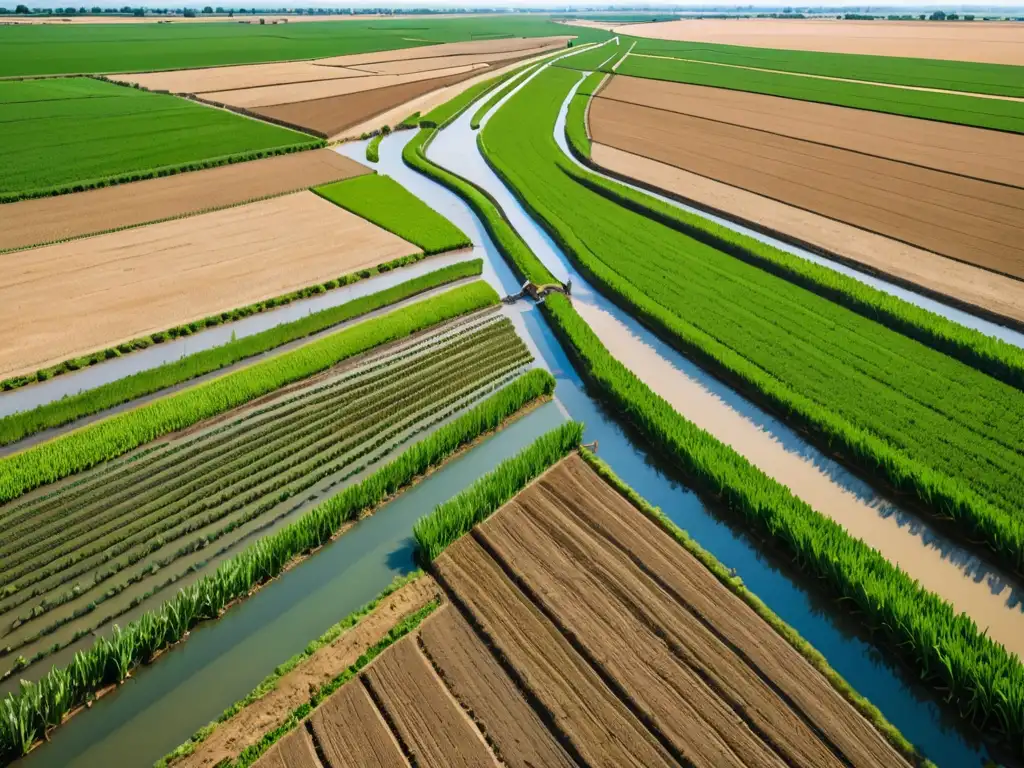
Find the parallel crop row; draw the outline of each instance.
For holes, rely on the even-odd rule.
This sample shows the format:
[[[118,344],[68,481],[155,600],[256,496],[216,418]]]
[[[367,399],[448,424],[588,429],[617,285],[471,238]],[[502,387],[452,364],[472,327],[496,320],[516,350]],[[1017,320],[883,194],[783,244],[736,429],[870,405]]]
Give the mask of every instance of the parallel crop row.
[[[13,756],[25,753],[48,729],[57,726],[70,711],[88,701],[99,688],[123,681],[136,666],[151,659],[160,650],[180,640],[200,621],[216,618],[234,601],[245,597],[256,587],[279,574],[294,557],[317,548],[331,539],[345,522],[379,505],[428,470],[480,435],[494,429],[528,403],[553,392],[555,381],[547,372],[534,369],[460,417],[412,447],[365,480],[340,492],[279,532],[261,540],[194,585],[179,592],[176,597],[107,638],[101,638],[89,652],[79,652],[67,668],[54,668],[37,683],[26,684],[17,695],[10,695],[0,703],[0,755]]]
[[[552,68],[538,77],[487,124],[485,150],[494,167],[582,270],[603,291],[667,341],[723,379],[806,430],[829,451],[840,450],[847,461],[914,495],[938,514],[952,519],[970,539],[983,539],[1007,566],[1024,572],[1024,486],[1018,480],[1024,473],[1024,393],[879,323],[715,247],[631,206],[627,207],[579,182],[551,134],[558,110],[576,77],[572,72]]]
[[[383,316],[373,322],[357,325],[287,353],[89,426],[0,461],[0,500],[9,501],[34,488],[84,470],[125,453],[158,437],[194,424],[329,368],[349,357],[439,323],[497,303],[499,297],[487,283],[476,282]]]

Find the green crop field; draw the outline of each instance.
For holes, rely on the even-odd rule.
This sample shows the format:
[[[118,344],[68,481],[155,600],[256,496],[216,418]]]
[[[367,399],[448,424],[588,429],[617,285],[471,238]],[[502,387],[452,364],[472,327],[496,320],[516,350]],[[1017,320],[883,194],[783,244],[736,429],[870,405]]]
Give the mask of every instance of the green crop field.
[[[606,39],[609,33],[595,29],[566,27],[541,16],[482,17],[439,19],[380,19],[269,25],[231,23],[177,24],[129,24],[0,26],[0,77],[30,75],[104,73],[159,70],[304,59],[413,47],[437,43],[500,38],[576,35],[580,41]]]
[[[826,80],[773,72],[765,72],[677,60],[629,55],[617,70],[617,74],[737,90],[966,125],[976,127],[1024,133],[1024,102],[986,98],[964,94],[941,93],[892,88],[888,86]],[[1024,83],[1024,67],[1019,74]]]
[[[428,255],[471,246],[471,241],[463,232],[390,177],[370,174],[340,181],[313,189],[317,194],[420,247]]]
[[[150,568],[159,565],[162,582],[169,574],[181,574],[210,556],[204,549],[215,542],[219,551],[271,524],[329,481],[331,488],[383,458],[424,430],[473,404],[516,374],[532,357],[508,320],[494,316],[430,334],[395,352],[367,360],[355,370],[286,394],[232,419],[144,450],[138,456],[101,465],[51,492],[44,488],[31,499],[0,508],[4,531],[0,541],[0,625],[21,621],[5,635],[0,669],[9,670],[18,655],[30,658],[124,611],[129,603],[152,588]]]
[[[87,188],[109,181],[130,180],[156,175],[156,169],[187,169],[216,163],[229,158],[245,159],[286,150],[317,146],[321,143],[307,135],[172,96],[156,94],[86,78],[52,80],[0,81],[0,202],[46,193]]]
[[[690,355],[803,426],[853,462],[878,473],[959,524],[966,535],[983,539],[1014,568],[1024,567],[1024,524],[1018,512],[1024,505],[1024,458],[1018,450],[1024,437],[1024,393],[844,307],[705,244],[594,191],[575,180],[551,133],[561,104],[579,75],[553,67],[534,80],[489,121],[482,142],[492,163],[594,281]]]
[[[1024,67],[983,63],[851,54],[798,51],[715,44],[644,39],[638,39],[634,53],[673,57],[741,66],[877,82],[1008,96],[1024,97]]]

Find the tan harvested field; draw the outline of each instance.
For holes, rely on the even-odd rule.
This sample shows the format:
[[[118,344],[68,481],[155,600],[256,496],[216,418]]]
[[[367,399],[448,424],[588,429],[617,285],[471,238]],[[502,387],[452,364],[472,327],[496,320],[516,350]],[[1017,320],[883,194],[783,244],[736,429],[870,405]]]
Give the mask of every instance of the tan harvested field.
[[[437,585],[428,577],[421,577],[385,598],[372,612],[332,643],[317,651],[315,655],[280,679],[273,690],[226,722],[222,723],[188,756],[173,764],[178,768],[212,768],[228,759],[235,759],[244,749],[257,742],[265,732],[279,727],[293,710],[309,700],[310,690],[324,685],[357,661],[363,653],[382,638],[404,617],[418,610],[435,597],[438,591]],[[337,749],[351,750],[354,756],[360,755],[359,749],[378,742],[372,739],[371,723],[357,732],[349,728],[326,734],[323,726],[330,717],[325,707],[324,713],[310,720],[335,768],[349,764],[342,762],[333,764],[333,755]],[[347,702],[354,712],[359,704],[357,700]],[[363,692],[358,686],[344,686],[357,691]],[[377,754],[388,754],[382,748]]]
[[[615,31],[639,37],[779,49],[876,55],[1024,65],[1024,25],[1013,22],[994,22],[948,23],[873,20],[859,21],[815,19],[691,19],[638,25],[617,26]]]
[[[216,91],[252,88],[273,85],[359,77],[363,77],[367,73],[341,67],[329,67],[306,61],[205,68],[134,74],[130,73],[111,75],[110,79],[120,82],[139,85],[150,90],[164,90],[174,93],[188,93],[199,94]]]
[[[461,55],[403,60],[359,65],[358,70],[376,74],[393,74],[397,75],[443,69],[456,65],[487,64],[499,64],[506,60],[517,60],[550,50],[550,48],[540,48],[513,52]]]
[[[1024,187],[1024,135],[982,129],[751,93],[640,78],[614,76],[600,93],[600,97],[669,111],[796,138],[980,179]]]
[[[419,251],[416,247],[306,190],[297,193],[201,215],[6,255],[7,266],[0,274],[0,378],[24,373],[220,312],[282,294]]]
[[[399,120],[403,119],[413,110],[408,104],[419,97],[465,81],[474,76],[475,72],[471,71],[466,73],[405,83],[384,88],[322,99],[260,108],[255,111],[259,114],[319,132],[329,137],[334,137],[341,134],[351,127],[403,105]],[[487,69],[488,76],[493,71]]]
[[[946,258],[925,250],[870,232],[656,161],[595,142],[592,146],[592,160],[601,168],[661,190],[686,201],[794,240],[816,251],[835,256],[848,263],[970,306],[1024,325],[1024,282]]]
[[[451,603],[443,605],[410,634],[393,645],[315,711],[310,722],[330,768],[380,764],[400,766],[393,746],[397,744],[416,766],[462,766],[648,768],[681,764],[701,768],[732,766],[874,766],[892,768],[909,764],[793,647],[698,561],[595,473],[579,455],[572,455],[555,466],[435,560],[433,570]],[[301,751],[305,723],[296,732],[294,752]],[[271,768],[269,752],[258,765]]]
[[[308,101],[350,94],[451,76],[471,74],[475,70],[487,68],[485,64],[469,64],[422,72],[416,72],[403,75],[369,75],[365,77],[358,77],[327,80],[224,91],[214,91],[203,94],[203,98],[220,104],[249,109]]]
[[[967,178],[860,153],[645,106],[597,98],[588,112],[594,141],[661,162],[957,260],[1016,277],[1024,276],[1024,190]]]
[[[329,149],[318,149],[120,185],[90,190],[72,195],[26,200],[0,206],[0,250],[20,248],[98,233],[235,205],[250,200],[286,193],[368,173],[370,169]]]
[[[321,59],[316,62],[322,65],[347,67],[393,61],[403,61],[426,58],[493,53],[520,52],[524,55],[529,55],[539,49],[551,49],[565,46],[567,41],[574,35],[552,37],[518,38],[451,43],[361,54],[353,54]]]

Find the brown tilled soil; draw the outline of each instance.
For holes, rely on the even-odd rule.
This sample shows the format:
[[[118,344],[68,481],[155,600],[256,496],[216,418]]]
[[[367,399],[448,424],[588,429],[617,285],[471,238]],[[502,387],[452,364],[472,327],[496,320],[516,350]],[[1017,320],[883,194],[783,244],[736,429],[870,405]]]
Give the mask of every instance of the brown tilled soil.
[[[433,57],[365,64],[359,65],[357,69],[378,74],[394,74],[398,75],[416,72],[422,72],[472,64],[488,64],[496,66],[506,61],[517,60],[545,53],[551,50],[551,45],[540,47],[514,51],[474,54],[452,55],[441,57]]]
[[[418,610],[435,597],[438,591],[436,584],[429,578],[421,578],[404,586],[386,598],[371,612],[331,644],[317,651],[315,655],[280,679],[275,689],[256,702],[245,708],[229,721],[219,724],[212,734],[198,746],[193,754],[174,764],[178,768],[211,768],[226,759],[234,759],[247,747],[259,741],[263,734],[279,726],[295,708],[308,701],[311,692],[331,680],[351,665],[405,616]],[[347,743],[348,736],[342,732],[335,743]],[[365,739],[368,732],[360,729],[360,737]],[[343,691],[351,687],[361,691],[360,686],[344,686]]]
[[[572,35],[566,36],[527,38],[516,38],[450,43],[397,50],[382,51],[360,54],[353,54],[320,59],[316,62],[322,65],[347,67],[391,61],[402,61],[434,57],[456,56],[493,53],[520,52],[527,56],[533,49],[564,47]]]
[[[46,246],[3,256],[6,266],[0,273],[0,377],[18,375],[175,326],[302,288],[418,252],[418,248],[306,190],[251,204],[56,245]]]
[[[471,70],[464,73],[406,83],[347,95],[283,105],[259,108],[255,111],[262,115],[314,130],[332,137],[351,127],[406,103],[422,95],[463,81],[476,75],[478,70]]]
[[[27,200],[0,206],[0,250],[20,248],[93,234],[230,206],[246,201],[286,193],[368,173],[370,169],[328,148],[274,157],[55,197]]]
[[[321,768],[321,764],[317,755],[310,735],[304,727],[291,732],[272,747],[268,751],[259,761],[260,768]]]
[[[388,721],[397,732],[418,766],[435,766],[439,768],[480,768],[499,765],[482,736],[448,691],[419,649],[414,636],[407,636],[394,645],[361,676]]]
[[[696,204],[793,238],[810,247],[839,257],[876,273],[908,283],[1019,323],[1024,323],[1024,282],[950,259],[726,184],[659,162],[594,142],[592,146],[592,160],[601,167],[659,189]]]
[[[531,768],[539,765],[548,768],[571,768],[576,765],[526,701],[487,648],[476,635],[456,609],[449,606],[441,610],[421,627],[420,643],[425,653],[457,700],[477,721],[503,764],[509,768]]]
[[[371,699],[364,686],[355,683],[346,685],[326,702],[309,720],[328,764],[330,768],[364,768],[371,765],[380,768],[408,768],[409,764],[405,758],[397,741]]]
[[[971,177],[1024,187],[1024,135],[1015,134],[867,111],[737,91],[615,75],[600,93],[601,98],[641,105],[778,134]]]
[[[618,26],[616,31],[640,37],[780,49],[877,55],[1024,65],[1024,25],[1010,22],[994,22],[948,23],[873,20],[867,21],[756,19],[689,19],[676,21]]]
[[[1017,277],[1024,277],[1024,190],[985,182],[827,146],[655,108],[598,98],[590,107],[590,123],[594,141],[675,166],[691,172],[961,261]]]

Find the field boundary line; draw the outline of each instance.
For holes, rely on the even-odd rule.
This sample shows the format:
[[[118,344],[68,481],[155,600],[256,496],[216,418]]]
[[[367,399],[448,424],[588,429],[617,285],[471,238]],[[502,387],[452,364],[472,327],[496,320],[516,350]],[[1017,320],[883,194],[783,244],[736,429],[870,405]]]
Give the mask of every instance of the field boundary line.
[[[618,70],[619,66],[630,56],[632,51],[636,44],[635,40],[630,47],[626,52],[612,67],[613,72]]]

